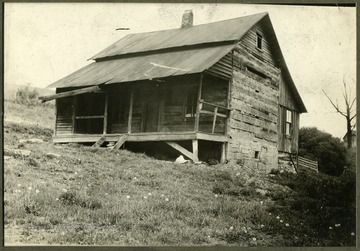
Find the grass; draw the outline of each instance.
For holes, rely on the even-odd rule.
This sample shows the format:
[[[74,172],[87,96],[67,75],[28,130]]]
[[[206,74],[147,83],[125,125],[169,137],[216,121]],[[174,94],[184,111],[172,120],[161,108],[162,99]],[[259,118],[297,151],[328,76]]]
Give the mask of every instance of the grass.
[[[236,164],[216,165],[211,166],[187,164],[180,165],[172,162],[153,159],[143,154],[137,154],[124,150],[111,152],[103,148],[95,148],[74,144],[59,144],[55,145],[51,143],[51,126],[14,120],[7,111],[16,109],[25,111],[17,115],[20,119],[30,112],[28,108],[5,103],[5,148],[31,150],[30,156],[6,156],[4,169],[5,181],[5,245],[45,244],[50,245],[105,245],[134,246],[185,245],[284,246],[355,246],[355,206],[354,185],[350,176],[338,179],[320,175],[278,173],[274,174],[263,174]],[[31,110],[34,121],[52,117],[53,107],[42,107]],[[39,143],[19,143],[19,139],[40,138],[45,142]],[[60,154],[58,158],[47,153]],[[334,191],[336,196],[339,200],[333,200]]]

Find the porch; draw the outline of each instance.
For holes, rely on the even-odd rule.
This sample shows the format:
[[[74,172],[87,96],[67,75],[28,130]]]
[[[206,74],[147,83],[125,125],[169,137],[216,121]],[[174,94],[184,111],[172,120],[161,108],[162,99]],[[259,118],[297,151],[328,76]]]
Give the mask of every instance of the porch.
[[[229,117],[230,113],[229,102],[229,90],[230,84],[229,80],[202,73],[190,75],[165,78],[160,80],[151,80],[90,88],[86,92],[82,89],[75,90],[59,89],[57,94],[49,98],[56,98],[57,111],[55,128],[53,140],[54,143],[85,142],[93,142],[99,144],[103,142],[117,142],[115,146],[119,147],[125,142],[137,142],[162,141],[194,161],[198,161],[198,141],[218,142],[223,145],[221,152],[221,160],[225,161]],[[186,142],[186,146],[190,143],[192,147],[183,148],[177,142]]]

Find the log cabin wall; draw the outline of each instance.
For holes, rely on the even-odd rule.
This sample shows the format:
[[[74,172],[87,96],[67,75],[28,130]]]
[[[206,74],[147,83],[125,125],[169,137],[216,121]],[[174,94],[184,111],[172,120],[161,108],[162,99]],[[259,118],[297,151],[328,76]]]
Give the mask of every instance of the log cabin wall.
[[[233,51],[233,77],[231,91],[231,106],[232,110],[230,118],[229,129],[230,143],[229,141],[227,155],[228,159],[238,161],[245,165],[257,168],[259,170],[267,171],[277,166],[277,160],[278,152],[277,148],[278,140],[277,130],[280,71],[277,67],[270,50],[266,34],[263,30],[260,23],[251,29],[242,39],[239,44]],[[262,43],[261,49],[257,48],[257,34],[261,35]]]

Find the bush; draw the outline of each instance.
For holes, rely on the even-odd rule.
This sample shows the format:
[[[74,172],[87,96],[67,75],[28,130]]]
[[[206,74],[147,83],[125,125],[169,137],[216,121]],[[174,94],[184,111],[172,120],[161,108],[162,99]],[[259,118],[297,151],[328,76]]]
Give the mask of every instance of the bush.
[[[28,105],[33,105],[40,104],[39,97],[39,92],[35,89],[28,88],[30,87],[28,86],[24,87],[21,87],[17,90],[16,95],[16,103]]]
[[[332,137],[330,133],[323,132],[314,127],[310,128],[301,128],[299,132],[299,155],[313,160],[318,160],[319,167],[319,171],[331,175],[338,176],[342,174],[345,166],[347,165],[347,161],[346,154],[347,150],[345,146],[341,143],[339,138]]]

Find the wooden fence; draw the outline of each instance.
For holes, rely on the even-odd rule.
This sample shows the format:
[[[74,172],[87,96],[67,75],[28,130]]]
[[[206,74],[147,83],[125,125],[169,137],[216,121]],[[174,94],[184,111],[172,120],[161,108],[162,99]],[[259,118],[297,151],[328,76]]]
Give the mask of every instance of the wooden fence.
[[[298,167],[303,168],[311,169],[312,170],[316,171],[317,173],[319,172],[318,167],[318,161],[314,161],[303,157],[298,156]]]

